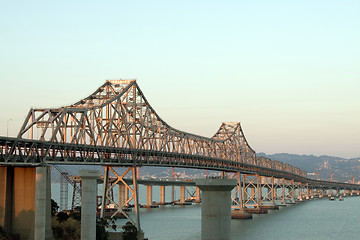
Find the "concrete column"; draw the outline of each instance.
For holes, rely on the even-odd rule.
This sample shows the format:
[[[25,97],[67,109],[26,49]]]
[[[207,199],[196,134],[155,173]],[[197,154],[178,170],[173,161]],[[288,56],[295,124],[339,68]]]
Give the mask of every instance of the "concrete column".
[[[82,180],[82,193],[81,216],[81,240],[96,240],[96,208],[97,186],[97,179],[99,176],[99,170],[80,170],[79,173],[80,177]]]
[[[261,206],[262,204],[262,188],[261,184],[258,184],[257,187],[258,188],[257,191],[257,202],[258,206]]]
[[[152,204],[152,187],[151,185],[147,185],[147,205],[149,208]]]
[[[295,203],[295,195],[296,195],[295,191],[295,187],[294,182],[291,182],[290,189],[290,197],[291,203]]]
[[[50,167],[45,166],[41,166],[36,168],[35,191],[35,222],[34,235],[34,239],[43,239],[50,240],[54,239],[53,236],[51,220],[51,186],[50,171]]]
[[[0,225],[3,229],[4,230],[8,232],[12,232],[12,193],[14,176],[13,169],[12,167],[0,167]]]
[[[165,186],[160,186],[160,205],[165,205]]]
[[[185,202],[185,186],[180,186],[180,204],[184,204]]]
[[[32,167],[15,167],[14,170],[13,193],[12,200],[12,233],[20,235],[20,239],[34,239],[35,219],[35,194],[36,168]]]
[[[257,190],[257,201],[256,199],[258,207],[260,207],[262,204],[262,184],[261,186],[262,180],[261,182],[262,176],[257,175],[257,182],[256,186]]]
[[[230,238],[231,226],[231,190],[235,187],[237,183],[236,179],[196,179],[195,183],[202,191],[202,199],[201,222],[201,240],[227,240]]]
[[[303,193],[302,185],[298,185],[298,199],[299,201],[303,201],[302,195]]]
[[[119,183],[119,205],[122,206],[123,206],[125,202],[128,199],[125,199],[125,185],[121,183]]]
[[[51,198],[51,167],[47,167],[46,170],[47,170],[46,189],[46,220],[45,239],[48,240],[52,240],[54,239],[53,235],[52,224],[52,217]]]
[[[129,189],[126,187],[125,186],[124,193],[125,200],[126,202],[129,198]]]
[[[196,193],[195,197],[195,201],[196,203],[200,203],[201,201],[200,189],[201,188],[197,187],[196,188],[195,194]]]
[[[271,204],[275,206],[276,194],[277,189],[274,187],[274,177],[271,177],[271,188],[272,192],[271,197]]]
[[[285,199],[285,190],[286,192],[285,185],[285,180],[286,179],[282,178],[282,185],[281,194],[282,192],[281,200],[281,204],[282,206],[286,206]]]

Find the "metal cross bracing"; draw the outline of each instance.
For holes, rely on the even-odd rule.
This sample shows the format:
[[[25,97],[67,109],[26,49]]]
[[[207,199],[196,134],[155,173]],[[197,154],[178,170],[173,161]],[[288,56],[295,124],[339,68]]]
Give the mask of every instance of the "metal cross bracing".
[[[285,179],[283,178],[275,178],[274,182],[275,194],[274,200],[275,204],[281,205],[285,205]]]
[[[261,188],[257,187],[259,186],[260,177],[259,175],[251,174],[243,174],[243,196],[244,206],[247,207],[251,207],[258,208],[260,205],[260,201],[259,196],[261,196]]]
[[[263,197],[261,199],[261,205],[267,205],[274,206],[275,204],[276,193],[276,189],[274,186],[274,177],[265,177],[261,176],[260,179],[260,181],[262,185],[266,190],[266,191],[267,192],[263,193]]]
[[[43,163],[70,164],[94,164],[123,166],[142,165],[187,167],[231,171],[240,171],[246,173],[255,173],[265,176],[283,177],[300,181],[306,179],[306,172],[300,169],[287,164],[261,157],[256,157],[255,152],[248,144],[239,123],[223,123],[216,134],[211,139],[177,130],[171,127],[163,121],[149,104],[135,80],[113,80],[106,82],[88,97],[70,106],[50,109],[31,109],[26,118],[16,139],[0,137],[1,150],[0,155],[0,164],[9,165],[39,165]]]
[[[305,171],[287,164],[257,156],[254,151],[249,145],[239,123],[223,123],[212,139],[177,130],[162,120],[148,102],[135,80],[108,80],[92,94],[86,98],[72,105],[58,108],[31,109],[28,114],[16,138],[0,137],[0,165],[25,166],[37,166],[45,164],[91,164],[119,166],[162,166],[195,168],[255,174],[263,176],[291,179],[295,181],[308,183],[310,187],[335,187],[353,189],[359,185],[314,180],[308,179]]]
[[[229,177],[238,179],[238,185],[235,192],[232,196],[236,208],[254,207],[259,208],[264,204],[274,204],[277,199],[277,187],[281,186],[281,202],[285,205],[285,198],[295,202],[296,190],[302,199],[302,187],[305,183],[307,188],[319,190],[318,195],[326,195],[327,188],[342,189],[352,194],[354,190],[360,190],[360,185],[308,179],[306,171],[285,163],[257,156],[254,150],[249,146],[239,122],[223,123],[213,137],[208,138],[175,129],[162,120],[148,102],[135,80],[108,80],[92,94],[86,98],[72,105],[58,108],[30,109],[28,114],[16,138],[0,137],[0,165],[11,166],[28,166],[33,167],[50,164],[77,164],[100,165],[105,166],[104,189],[102,200],[102,216],[104,216],[105,206],[109,202],[116,206],[116,213],[120,212],[130,220],[141,231],[138,210],[139,205],[138,200],[137,167],[143,166],[182,167],[223,171]],[[118,203],[110,196],[114,186],[119,182],[123,190]],[[129,204],[133,200],[137,218],[133,221],[124,210]],[[120,175],[114,170],[112,166],[120,166],[129,168],[124,174]],[[123,177],[132,171],[132,187],[127,184]],[[74,180],[74,191],[81,188],[81,181]],[[108,181],[111,172],[117,176],[116,181],[112,183]],[[77,201],[73,198],[72,208],[76,207]],[[263,187],[268,190],[265,195],[261,192]],[[73,197],[79,195],[74,192]],[[234,173],[231,177],[229,172]]]
[[[28,114],[19,132],[18,137],[12,144],[2,148],[0,164],[15,164],[34,165],[49,162],[60,163],[128,165],[134,162],[133,153],[138,156],[139,164],[150,165],[160,165],[194,167],[198,168],[222,170],[239,170],[251,172],[258,172],[264,175],[271,175],[275,173],[289,177],[306,177],[306,172],[290,165],[264,158],[257,158],[255,152],[248,144],[239,123],[223,123],[216,134],[212,138],[208,138],[177,130],[162,120],[148,102],[135,80],[109,80],[88,97],[72,105],[60,108],[38,109],[31,109]],[[26,138],[31,139],[30,143],[25,141]]]
[[[0,139],[2,151],[0,161],[4,164],[27,166],[35,166],[46,163],[55,164],[96,164],[134,167],[141,165],[170,166],[200,168],[260,174],[266,176],[279,176],[294,179],[306,177],[306,172],[287,164],[256,156],[254,151],[248,145],[239,123],[223,123],[217,133],[211,138],[206,138],[176,130],[162,121],[149,105],[137,85],[135,81],[108,81],[89,97],[73,105],[57,109],[31,109],[16,139]],[[72,208],[79,204],[80,194],[74,191]],[[260,196],[255,201],[261,201],[261,188],[256,188],[256,192],[260,191]],[[82,183],[74,180],[74,181],[75,185]],[[251,192],[255,192],[255,188],[252,188]],[[31,139],[25,139],[26,135]],[[103,207],[105,202],[103,197]]]
[[[114,206],[115,210],[110,217],[113,217],[120,213],[136,226],[140,230],[140,219],[139,214],[138,189],[137,178],[136,174],[137,170],[136,167],[129,167],[123,174],[119,174],[114,168],[109,166],[105,166],[104,182],[103,187],[103,195],[102,199],[100,217],[105,218],[106,202],[108,202]],[[125,209],[129,207],[131,201],[133,201],[135,210],[135,221],[130,217],[125,210]],[[119,200],[117,203],[111,195],[112,191],[116,185],[119,185]],[[133,184],[132,188],[124,179],[127,174],[132,174]],[[110,176],[110,173],[112,173],[116,176],[114,181],[110,182],[109,180]],[[129,190],[132,195],[129,195]]]

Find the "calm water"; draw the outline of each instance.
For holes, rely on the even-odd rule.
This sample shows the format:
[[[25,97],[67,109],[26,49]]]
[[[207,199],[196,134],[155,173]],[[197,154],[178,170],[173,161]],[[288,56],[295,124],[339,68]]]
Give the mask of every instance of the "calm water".
[[[260,215],[252,215],[255,217],[250,220],[231,220],[231,240],[305,240],[312,239],[316,240],[341,239],[359,239],[360,233],[360,197],[346,197],[345,201],[313,200],[298,204],[280,208],[280,210],[270,210],[268,214]],[[201,222],[201,205],[195,205],[185,207],[177,206],[169,206],[152,209],[141,209],[141,226],[146,236],[151,240],[200,240]],[[58,201],[59,192],[58,184],[53,184],[53,198]],[[146,192],[145,188],[140,188],[140,202],[145,204]],[[153,192],[154,202],[159,200],[158,188],[154,188]],[[171,197],[171,189],[169,186],[166,190],[166,200],[169,201]],[[125,223],[127,220],[117,220],[118,225]],[[178,199],[179,192],[176,188],[176,195]]]

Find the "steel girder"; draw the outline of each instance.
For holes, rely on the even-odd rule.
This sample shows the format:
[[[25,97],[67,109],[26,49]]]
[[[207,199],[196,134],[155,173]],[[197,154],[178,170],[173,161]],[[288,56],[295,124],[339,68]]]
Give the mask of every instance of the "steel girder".
[[[20,130],[17,138],[10,138],[0,137],[0,164],[4,165],[25,166],[36,166],[44,164],[91,164],[121,166],[130,166],[134,165],[184,167],[258,174],[263,176],[283,178],[301,182],[306,182],[313,186],[321,186],[325,187],[338,186],[343,188],[354,189],[357,185],[319,181],[308,179],[305,171],[287,164],[261,157],[256,157],[255,151],[249,146],[239,123],[223,123],[215,135],[211,139],[175,129],[162,120],[148,102],[135,80],[108,80],[92,94],[86,98],[72,105],[59,108],[35,109],[30,110]]]
[[[162,120],[148,102],[135,80],[108,80],[92,94],[86,98],[70,106],[48,109],[31,109],[28,114],[18,134],[18,138],[26,138],[55,143],[65,143],[87,145],[99,147],[110,147],[126,149],[135,149],[139,150],[200,156],[212,159],[219,159],[287,172],[298,176],[306,177],[306,172],[293,166],[261,157],[257,158],[255,152],[249,145],[239,123],[223,123],[212,138],[207,138],[175,129]]]

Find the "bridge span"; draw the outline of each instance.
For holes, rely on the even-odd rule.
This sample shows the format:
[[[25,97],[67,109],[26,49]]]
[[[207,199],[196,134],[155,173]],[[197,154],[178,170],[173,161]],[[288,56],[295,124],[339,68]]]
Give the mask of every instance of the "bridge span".
[[[113,202],[117,207],[117,211],[121,212],[141,230],[138,210],[137,167],[145,166],[168,167],[179,167],[216,170],[222,172],[223,177],[236,179],[237,184],[235,201],[237,210],[247,207],[259,208],[263,198],[262,187],[267,189],[266,199],[273,205],[278,186],[287,186],[288,192],[283,191],[282,196],[283,202],[287,197],[293,200],[296,194],[302,198],[306,191],[309,197],[311,191],[326,191],[331,190],[352,192],[360,190],[360,186],[355,184],[314,180],[307,177],[307,173],[303,170],[285,163],[257,156],[247,141],[239,122],[222,123],[218,131],[210,138],[189,133],[175,129],[162,120],[149,103],[135,80],[108,80],[93,93],[75,104],[58,108],[34,109],[30,110],[16,138],[0,137],[0,226],[11,232],[18,232],[22,238],[28,237],[38,239],[47,239],[49,226],[46,226],[50,199],[48,186],[49,176],[47,166],[56,164],[97,165],[105,166],[104,190],[102,206],[104,210],[106,202],[111,200],[108,196],[109,189],[121,182],[132,194],[121,203]],[[95,194],[92,186],[96,184],[97,172],[82,172],[83,184],[88,184],[88,192],[83,193],[83,201],[87,201]],[[131,201],[135,203],[136,219],[131,219],[122,208]],[[92,232],[85,233],[94,226],[94,216],[90,214],[82,217],[88,220],[89,229],[83,231],[87,237]],[[114,167],[127,167],[125,173],[119,175]],[[116,175],[117,179],[114,183],[107,182],[111,172]],[[133,181],[131,186],[123,179],[130,174]],[[34,226],[24,227],[24,221],[34,222]],[[28,212],[23,220],[19,219],[19,213]],[[95,204],[92,200],[82,207]],[[32,199],[25,202],[22,198]]]

